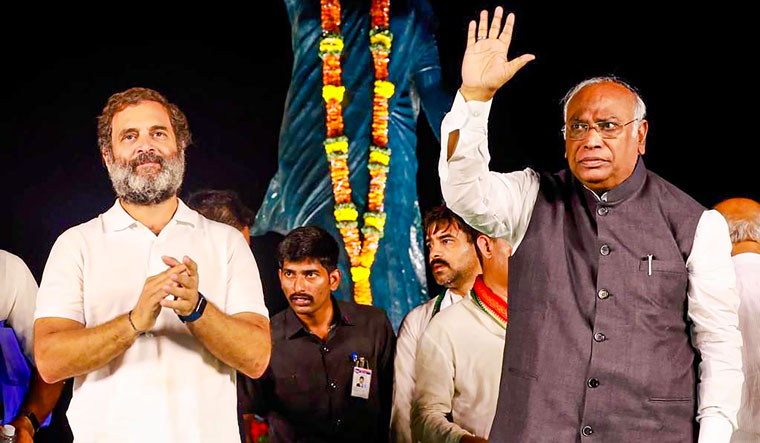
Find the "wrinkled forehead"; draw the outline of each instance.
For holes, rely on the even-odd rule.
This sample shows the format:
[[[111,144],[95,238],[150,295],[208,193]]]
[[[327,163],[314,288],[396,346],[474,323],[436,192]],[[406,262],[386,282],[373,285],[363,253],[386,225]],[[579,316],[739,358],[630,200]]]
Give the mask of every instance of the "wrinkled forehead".
[[[603,82],[585,86],[575,94],[569,102],[567,108],[567,117],[568,121],[593,117],[604,118],[615,117],[622,119],[629,120],[633,118],[636,101],[634,93],[625,87],[616,83],[610,82]]]

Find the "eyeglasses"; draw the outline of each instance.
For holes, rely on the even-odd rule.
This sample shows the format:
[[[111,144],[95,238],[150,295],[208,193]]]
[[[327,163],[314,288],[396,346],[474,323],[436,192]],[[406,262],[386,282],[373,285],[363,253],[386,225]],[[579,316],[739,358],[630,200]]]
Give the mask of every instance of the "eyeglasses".
[[[633,119],[627,123],[621,124],[611,121],[601,121],[591,124],[583,122],[576,122],[570,123],[561,129],[563,137],[575,140],[585,139],[592,128],[595,129],[600,136],[605,139],[613,139],[618,137],[622,131],[624,127],[641,119]]]

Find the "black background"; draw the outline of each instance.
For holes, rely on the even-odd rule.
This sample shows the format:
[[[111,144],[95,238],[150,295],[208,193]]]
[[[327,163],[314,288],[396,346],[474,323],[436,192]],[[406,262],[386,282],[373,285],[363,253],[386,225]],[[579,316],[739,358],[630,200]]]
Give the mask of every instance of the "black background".
[[[183,194],[202,188],[235,188],[250,207],[256,211],[276,166],[277,139],[292,62],[289,24],[284,5],[277,1],[256,1],[243,6],[207,4],[199,8],[125,4],[117,11],[91,9],[80,12],[66,8],[4,16],[1,34],[3,60],[0,129],[3,157],[0,179],[7,210],[0,236],[0,247],[24,258],[38,281],[52,243],[66,228],[93,218],[113,204],[113,194],[96,146],[96,118],[109,95],[133,86],[146,86],[162,92],[188,115],[195,142],[188,150],[188,171]],[[611,4],[599,2],[569,2],[558,5],[542,2],[506,3],[506,8],[518,14],[511,54],[534,53],[538,58],[524,69],[497,95],[492,109],[490,132],[492,169],[504,171],[531,166],[540,170],[557,170],[564,166],[559,100],[572,85],[589,76],[607,74],[621,75],[640,89],[650,111],[646,165],[709,207],[728,196],[746,196],[759,200],[757,134],[758,92],[754,62],[757,52],[753,11],[724,2],[707,7],[667,5],[662,2]],[[445,82],[452,95],[458,86],[467,23],[483,6],[491,9],[499,3],[478,1],[432,2],[439,19],[438,40]],[[436,164],[439,146],[423,116],[418,126],[419,188],[422,211],[440,202]],[[257,254],[259,262],[275,259]]]
[[[188,173],[182,194],[201,188],[235,188],[252,209],[257,209],[276,166],[277,139],[292,62],[289,24],[284,5],[277,1],[251,2],[252,11],[226,8],[186,10],[151,7],[81,15],[68,11],[15,29],[12,17],[4,31],[4,87],[0,117],[5,167],[0,181],[8,202],[9,221],[0,233],[0,247],[24,258],[38,281],[54,239],[67,228],[90,219],[112,205],[114,195],[97,151],[95,119],[110,94],[136,85],[158,89],[187,114],[196,143],[188,150]],[[756,146],[757,90],[753,59],[756,53],[751,12],[726,4],[714,9],[668,6],[657,3],[595,4],[506,3],[505,7],[518,14],[511,54],[534,53],[538,59],[527,66],[496,96],[491,116],[492,169],[505,171],[530,166],[543,170],[557,170],[564,166],[559,100],[572,85],[591,75],[618,74],[639,88],[647,104],[650,127],[646,160],[649,167],[708,206],[728,196],[741,195],[760,199],[756,174],[759,156]],[[484,7],[492,9],[498,2],[436,2],[432,2],[439,19],[438,39],[445,82],[452,94],[457,88],[468,20]],[[422,211],[440,202],[436,165],[439,148],[423,116],[419,124],[419,189]]]

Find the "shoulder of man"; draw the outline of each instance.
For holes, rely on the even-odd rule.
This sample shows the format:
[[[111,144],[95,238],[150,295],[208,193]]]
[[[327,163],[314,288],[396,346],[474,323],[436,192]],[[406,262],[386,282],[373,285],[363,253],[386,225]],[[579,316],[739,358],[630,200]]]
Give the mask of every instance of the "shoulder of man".
[[[57,237],[56,243],[59,242],[65,243],[69,245],[82,244],[95,233],[105,233],[101,220],[102,214],[101,215],[88,221],[68,228]]]
[[[273,339],[278,338],[278,335],[282,333],[284,329],[286,321],[287,314],[291,309],[289,306],[269,318],[271,335]]]
[[[704,211],[706,208],[685,192],[650,170],[647,170],[647,186],[657,187],[659,191],[658,193],[662,202],[662,206],[671,208],[676,211],[690,212],[697,211]]]
[[[467,306],[468,303],[472,304],[473,302],[469,296],[465,296],[463,299],[442,310],[430,321],[430,326],[434,323],[439,324],[446,324],[455,319],[462,318],[463,315],[468,315],[470,311]]]
[[[469,297],[465,297],[464,299],[443,310],[431,319],[424,333],[438,337],[447,336],[456,336],[460,330],[467,331],[473,327],[473,322],[477,320],[468,305],[473,303]]]
[[[361,327],[365,330],[373,330],[392,329],[389,319],[385,311],[375,306],[359,304],[352,302],[337,300],[338,306],[343,317],[350,323]]]
[[[28,269],[25,264],[21,258],[5,250],[0,249],[0,270],[5,270],[13,272],[18,272],[23,269]]]
[[[437,297],[435,297],[430,300],[417,306],[408,312],[402,321],[401,326],[399,329],[399,337],[406,331],[412,332],[412,330],[424,329],[427,324],[430,320],[431,316]]]

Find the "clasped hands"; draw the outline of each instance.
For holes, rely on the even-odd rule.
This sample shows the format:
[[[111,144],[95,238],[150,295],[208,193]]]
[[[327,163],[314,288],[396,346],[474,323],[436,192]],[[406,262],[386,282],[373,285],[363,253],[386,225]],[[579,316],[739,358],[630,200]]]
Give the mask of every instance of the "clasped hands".
[[[162,260],[169,268],[163,272],[147,278],[138,302],[131,312],[131,321],[137,331],[146,332],[152,329],[162,308],[172,308],[177,315],[188,316],[193,312],[199,300],[198,285],[198,265],[186,255],[181,262],[172,257],[162,255]],[[167,297],[173,295],[173,299]]]

